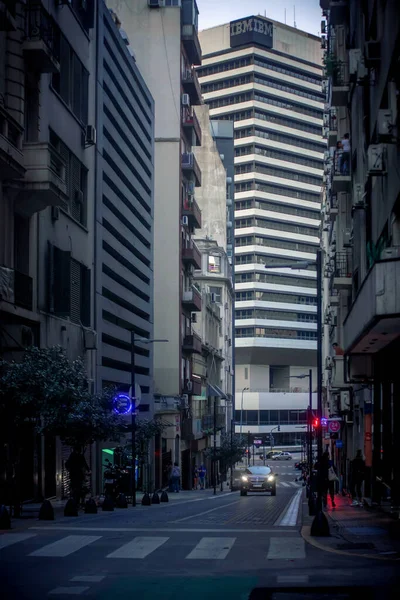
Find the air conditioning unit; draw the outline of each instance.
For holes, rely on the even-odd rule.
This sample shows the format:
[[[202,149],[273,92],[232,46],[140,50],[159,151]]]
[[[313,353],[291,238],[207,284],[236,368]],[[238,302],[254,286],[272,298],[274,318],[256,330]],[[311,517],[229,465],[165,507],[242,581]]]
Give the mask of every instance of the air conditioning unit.
[[[60,207],[58,206],[52,206],[51,209],[51,217],[52,221],[55,221],[59,219],[60,215]]]
[[[86,125],[85,139],[85,143],[87,146],[91,146],[96,144],[97,136],[96,129],[93,125],[88,125],[87,127]]]
[[[189,107],[190,105],[190,98],[189,94],[185,93],[183,94],[182,95],[182,105],[185,106]]]
[[[350,49],[349,52],[349,75],[356,75],[357,73],[358,65],[361,59],[362,53],[361,54],[361,49],[357,48],[358,49]]]
[[[394,247],[389,247],[382,250],[381,254],[381,258],[382,260],[387,259],[395,259],[400,258],[400,246],[392,246]]]
[[[165,7],[165,0],[148,0],[148,6],[151,8],[158,8]]]
[[[377,41],[369,41],[365,43],[365,60],[367,64],[373,67],[377,65],[377,64],[381,59],[381,43]]]
[[[393,134],[394,123],[393,114],[392,110],[388,109],[382,109],[378,111],[377,130],[379,140],[384,141],[395,141]]]
[[[351,247],[352,245],[353,238],[351,229],[346,229],[343,233],[343,247]]]
[[[384,175],[386,171],[385,169],[384,144],[373,144],[368,147],[367,155],[368,161],[368,174],[372,176],[379,176]]]
[[[75,201],[81,204],[83,204],[84,200],[84,195],[83,191],[79,190],[75,190],[75,194],[74,197]]]
[[[331,356],[327,356],[325,362],[325,369],[328,370],[332,370],[333,366],[333,360]]]
[[[96,331],[92,330],[84,330],[84,348],[87,350],[92,350],[97,349],[97,335]]]

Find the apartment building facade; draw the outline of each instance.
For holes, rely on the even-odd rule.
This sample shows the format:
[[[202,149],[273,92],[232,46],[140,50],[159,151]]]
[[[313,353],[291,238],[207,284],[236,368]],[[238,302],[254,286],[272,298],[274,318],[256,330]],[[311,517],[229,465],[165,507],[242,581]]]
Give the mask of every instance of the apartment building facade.
[[[83,357],[90,380],[95,378],[95,352],[93,288],[93,268],[94,170],[95,150],[91,132],[95,123],[95,55],[92,44],[95,23],[94,2],[88,2],[85,10],[76,2],[70,4],[10,1],[1,3],[0,66],[0,249],[1,295],[0,303],[1,354],[4,359],[19,359],[24,348],[33,345],[44,347],[62,345],[70,358]],[[35,440],[27,425],[26,447],[22,448],[22,498],[28,499],[42,495],[46,497],[60,497],[68,493],[68,477],[64,464],[70,450],[54,439]],[[87,459],[91,465],[94,458],[89,448]]]
[[[322,138],[323,100],[321,89],[322,70],[320,39],[296,29],[259,16],[250,17],[199,32],[203,55],[202,65],[198,70],[204,100],[209,106],[212,119],[233,121],[235,141],[234,201],[235,347],[236,430],[240,431],[240,419],[244,420],[244,426],[268,433],[275,424],[276,411],[280,411],[281,402],[280,393],[293,394],[292,407],[278,414],[282,431],[276,434],[276,444],[294,442],[304,436],[290,410],[307,409],[308,378],[293,380],[313,369],[316,384],[316,268],[287,269],[298,261],[313,261],[320,242],[320,196],[322,180],[324,142]]]
[[[102,0],[98,3],[97,26],[97,64],[96,93],[97,113],[95,230],[96,234],[95,261],[96,320],[97,344],[96,379],[97,390],[111,385],[121,392],[129,393],[131,377],[131,332],[134,331],[137,341],[134,349],[135,379],[141,391],[141,397],[137,404],[138,418],[152,419],[154,413],[153,398],[153,345],[138,341],[154,338],[153,299],[154,295],[154,202],[154,101],[137,65],[128,37],[115,13],[111,13]],[[99,474],[103,475],[105,459],[113,454],[115,444],[101,444]],[[143,474],[139,471],[139,484]]]
[[[326,159],[324,218],[325,271],[327,292],[325,302],[325,313],[327,412],[341,419],[340,443],[331,442],[345,485],[349,485],[351,460],[358,449],[362,449],[366,462],[365,496],[378,501],[389,494],[394,506],[400,505],[400,476],[396,450],[399,446],[399,380],[396,360],[399,350],[399,325],[398,286],[399,250],[398,217],[400,193],[398,143],[400,81],[398,68],[400,23],[397,2],[337,2],[321,0],[320,5],[323,10],[325,80],[326,100],[329,106],[325,116],[329,150]],[[342,140],[342,148],[336,146]]]

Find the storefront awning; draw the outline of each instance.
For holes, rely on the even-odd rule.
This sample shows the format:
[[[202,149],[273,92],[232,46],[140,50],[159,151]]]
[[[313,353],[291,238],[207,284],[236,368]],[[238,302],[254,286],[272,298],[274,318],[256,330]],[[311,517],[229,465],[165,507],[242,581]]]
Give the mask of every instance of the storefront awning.
[[[228,399],[225,393],[215,384],[208,384],[208,396],[212,396],[221,398],[226,400]]]

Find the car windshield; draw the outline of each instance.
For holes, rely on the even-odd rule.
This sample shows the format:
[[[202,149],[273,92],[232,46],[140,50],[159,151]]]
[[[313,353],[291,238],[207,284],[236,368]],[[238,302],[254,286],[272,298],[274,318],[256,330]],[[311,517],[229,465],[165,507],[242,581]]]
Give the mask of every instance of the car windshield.
[[[271,473],[271,469],[269,467],[259,466],[252,466],[254,467],[249,467],[246,469],[246,473],[256,475],[265,475],[265,476]]]

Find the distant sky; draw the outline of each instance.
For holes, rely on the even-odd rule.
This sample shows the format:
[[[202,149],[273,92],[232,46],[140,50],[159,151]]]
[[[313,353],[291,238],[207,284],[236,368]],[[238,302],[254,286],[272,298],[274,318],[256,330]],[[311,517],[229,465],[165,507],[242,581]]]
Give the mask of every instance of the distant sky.
[[[283,23],[285,22],[285,8],[286,10],[286,24],[293,26],[294,18],[294,12],[293,7],[295,6],[296,25],[298,29],[317,35],[320,35],[320,27],[322,12],[320,7],[319,0],[197,0],[197,4],[200,12],[199,19],[199,30],[204,29],[232,21],[239,18],[254,15],[261,14]]]

